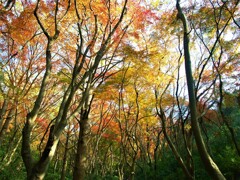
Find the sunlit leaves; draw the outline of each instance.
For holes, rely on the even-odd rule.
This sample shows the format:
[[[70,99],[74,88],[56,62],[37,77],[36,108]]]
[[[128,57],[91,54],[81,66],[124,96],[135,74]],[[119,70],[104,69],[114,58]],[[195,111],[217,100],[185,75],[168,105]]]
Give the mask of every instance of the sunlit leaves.
[[[190,117],[188,113],[188,100],[186,96],[186,87],[182,65],[183,59],[182,30],[177,17],[177,13],[174,9],[175,4],[169,1],[139,1],[129,0],[125,9],[123,9],[124,1],[92,0],[58,1],[58,12],[54,0],[40,1],[37,14],[44,28],[42,30],[33,13],[36,6],[36,1],[17,1],[11,9],[4,9],[1,3],[0,8],[0,27],[1,35],[0,39],[1,59],[0,83],[1,87],[0,98],[0,106],[6,98],[17,108],[15,123],[11,123],[10,134],[18,126],[22,129],[27,113],[33,108],[46,68],[46,59],[47,37],[43,34],[45,29],[49,36],[53,36],[57,26],[60,33],[57,39],[52,43],[51,56],[51,71],[33,133],[34,137],[34,152],[38,150],[41,139],[50,123],[55,123],[64,96],[69,96],[71,87],[75,93],[69,103],[69,108],[65,120],[67,125],[61,138],[59,156],[64,153],[63,143],[67,139],[67,135],[71,136],[72,159],[79,130],[80,115],[78,107],[84,95],[85,88],[90,84],[94,96],[89,117],[88,147],[90,155],[100,156],[94,159],[104,167],[109,165],[102,165],[102,159],[110,161],[117,167],[120,162],[128,167],[134,161],[153,162],[154,155],[159,155],[167,146],[161,133],[162,127],[161,119],[156,116],[156,108],[162,107],[166,114],[167,133],[172,136],[179,136],[181,128],[188,131],[192,127],[187,122]],[[236,106],[236,99],[229,95],[227,91],[234,92],[240,87],[239,76],[240,69],[239,62],[239,30],[235,21],[239,19],[238,6],[235,7],[235,1],[229,1],[225,4],[221,1],[182,2],[185,7],[184,11],[189,20],[191,29],[189,33],[192,64],[195,81],[195,92],[198,97],[197,105],[199,116],[203,117],[204,122],[216,122],[221,119],[217,110],[219,101],[220,75],[223,82],[223,100],[224,108]],[[93,81],[89,76],[77,87],[77,83],[81,82],[81,78],[92,73]],[[112,34],[111,33],[119,21],[122,15],[124,17],[120,24]],[[183,117],[185,124],[179,125],[181,115]],[[105,54],[99,59],[95,58],[100,54]],[[45,145],[47,139],[44,139],[41,148]],[[92,68],[97,59],[99,64]],[[123,159],[124,152],[126,157],[125,165]],[[174,128],[179,128],[177,134]],[[182,141],[176,142],[183,145]]]

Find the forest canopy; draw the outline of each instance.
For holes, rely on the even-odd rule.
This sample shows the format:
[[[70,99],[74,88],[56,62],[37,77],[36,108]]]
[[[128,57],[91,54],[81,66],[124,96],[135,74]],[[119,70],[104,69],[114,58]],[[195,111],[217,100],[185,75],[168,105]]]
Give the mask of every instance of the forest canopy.
[[[185,179],[238,179],[240,175],[240,8],[239,0],[191,0],[187,1],[135,0],[1,0],[0,5],[0,153],[0,179],[25,179],[32,180],[51,179],[98,180]]]

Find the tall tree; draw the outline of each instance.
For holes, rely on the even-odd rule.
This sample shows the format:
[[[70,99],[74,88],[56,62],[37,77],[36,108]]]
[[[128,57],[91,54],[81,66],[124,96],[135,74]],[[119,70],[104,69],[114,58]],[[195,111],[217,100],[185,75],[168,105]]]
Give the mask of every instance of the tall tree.
[[[176,6],[178,11],[178,13],[177,17],[182,21],[183,27],[184,36],[183,37],[184,54],[185,62],[185,66],[187,82],[189,99],[189,105],[191,117],[191,124],[198,149],[201,158],[204,164],[206,170],[213,179],[225,179],[225,178],[215,163],[210,156],[208,152],[202,136],[198,121],[198,117],[197,113],[196,104],[195,90],[194,83],[192,75],[191,60],[190,56],[189,43],[189,34],[188,23],[180,5],[180,0],[177,0]]]

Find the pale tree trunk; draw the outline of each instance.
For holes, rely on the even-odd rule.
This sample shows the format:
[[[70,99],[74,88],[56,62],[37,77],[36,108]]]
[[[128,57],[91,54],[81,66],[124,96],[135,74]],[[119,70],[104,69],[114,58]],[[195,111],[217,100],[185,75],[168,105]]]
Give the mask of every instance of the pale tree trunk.
[[[0,129],[2,129],[4,117],[5,113],[6,113],[9,100],[5,98],[1,108],[0,111]]]
[[[159,96],[157,91],[155,89],[156,107],[156,111],[159,118],[161,119],[162,131],[167,142],[175,157],[175,158],[182,169],[187,179],[191,180],[194,179],[194,172],[192,172],[183,160],[171,138],[167,132],[166,125],[167,117],[166,119],[165,113],[161,105],[163,95],[164,95],[170,84],[170,81],[169,83],[165,88],[163,92],[160,97]],[[173,122],[170,122],[171,127],[173,124]],[[158,104],[157,100],[159,98],[159,102]],[[171,119],[171,114],[170,117]],[[184,140],[185,142],[185,139]]]
[[[178,18],[182,21],[183,25],[184,33],[183,41],[184,49],[185,67],[186,73],[188,92],[189,98],[189,103],[191,118],[191,124],[197,147],[201,158],[205,168],[209,175],[212,179],[221,180],[225,179],[225,178],[221,172],[218,167],[210,156],[207,150],[201,134],[201,132],[198,121],[196,106],[196,100],[194,88],[194,83],[192,75],[191,63],[189,47],[189,36],[188,38],[189,31],[186,18],[182,11],[181,7],[180,6],[180,0],[177,0],[177,4],[176,5],[178,12]]]
[[[35,163],[32,156],[30,142],[31,144],[31,133],[40,108],[45,92],[46,86],[49,76],[51,68],[50,59],[51,59],[50,48],[52,42],[50,41],[49,41],[47,53],[47,57],[48,61],[46,66],[47,66],[45,73],[38,96],[35,102],[35,104],[32,110],[27,116],[26,122],[22,131],[22,138],[23,136],[22,143],[22,150],[21,152],[24,163],[26,168],[28,179],[42,179],[45,175],[48,166],[44,167],[45,165],[42,164],[48,164],[49,161],[51,160],[46,157],[48,156],[50,151],[53,144],[56,146],[58,141],[58,138],[55,142],[53,135],[54,126],[52,126],[50,131],[48,144],[46,146],[42,156],[39,161]],[[36,167],[40,165],[42,167]]]
[[[61,178],[59,179],[63,180],[65,179],[67,166],[67,156],[69,148],[68,147],[70,135],[70,133],[68,132],[67,133],[65,144],[64,147],[65,145],[64,155],[62,165]],[[69,125],[68,130],[69,131],[70,131],[70,127]]]
[[[129,171],[130,174],[128,178],[130,180],[134,180],[135,173],[135,169],[136,157],[137,155],[134,151],[134,156],[131,163],[130,172]]]
[[[5,151],[6,152],[3,157],[1,157],[0,169],[4,169],[6,167],[10,165],[16,152],[18,148],[21,143],[22,137],[18,135],[18,130],[16,129],[14,133],[10,139],[8,143],[8,145]]]
[[[53,170],[54,174],[56,172],[58,167],[59,161],[59,154],[56,154],[56,158],[53,164],[54,164],[53,167],[54,167]],[[58,145],[57,149],[59,147],[59,143]]]
[[[5,167],[10,165],[10,163],[11,163],[16,152],[16,151],[21,143],[22,138],[21,136],[15,144],[14,148],[10,151],[8,156],[5,158],[4,159],[4,160],[7,159],[6,162],[5,164],[4,162],[4,165]]]
[[[184,131],[184,135],[183,133],[186,148],[187,154],[186,161],[186,165],[188,169],[190,174],[191,174],[193,177],[195,173],[193,160],[192,155],[192,138],[193,140],[192,133],[192,129],[190,128],[185,130]]]

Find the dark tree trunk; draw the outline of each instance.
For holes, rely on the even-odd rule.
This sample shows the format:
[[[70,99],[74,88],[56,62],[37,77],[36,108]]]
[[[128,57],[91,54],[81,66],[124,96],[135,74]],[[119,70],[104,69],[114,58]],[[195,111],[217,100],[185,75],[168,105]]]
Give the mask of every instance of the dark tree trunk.
[[[14,112],[15,109],[13,108],[11,108],[8,113],[8,115],[4,123],[0,132],[0,146],[2,143],[2,141],[4,137],[5,133],[9,126],[10,122],[13,118]]]

